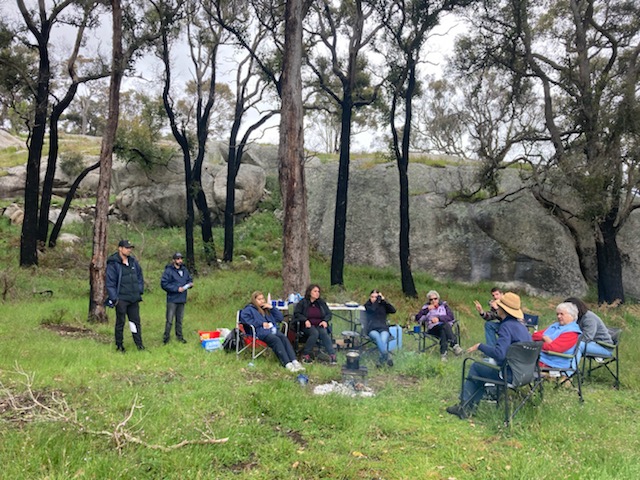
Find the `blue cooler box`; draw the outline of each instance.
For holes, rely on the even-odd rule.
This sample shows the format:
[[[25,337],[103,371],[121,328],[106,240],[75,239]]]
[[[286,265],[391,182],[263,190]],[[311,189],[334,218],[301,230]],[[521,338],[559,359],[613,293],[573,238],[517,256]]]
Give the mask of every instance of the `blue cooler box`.
[[[389,341],[388,349],[391,351],[400,350],[402,347],[402,327],[398,325],[391,325],[389,328],[390,334],[395,338]]]

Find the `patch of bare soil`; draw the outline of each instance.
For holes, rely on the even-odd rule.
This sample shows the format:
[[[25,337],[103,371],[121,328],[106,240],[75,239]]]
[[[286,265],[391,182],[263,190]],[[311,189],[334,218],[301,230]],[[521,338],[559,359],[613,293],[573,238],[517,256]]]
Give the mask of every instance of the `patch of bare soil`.
[[[379,390],[384,387],[391,383],[396,385],[402,388],[410,388],[414,386],[419,383],[418,377],[399,374],[395,374],[393,375],[382,375],[368,378],[367,385],[375,390]]]
[[[7,391],[8,395],[0,399],[0,417],[9,422],[19,424],[24,424],[42,419],[42,407],[38,405],[38,402],[45,407],[55,408],[56,404],[55,397],[61,398],[65,395],[60,391],[44,390],[42,391],[25,392],[20,394],[13,394]]]
[[[43,327],[55,332],[64,337],[77,338],[91,338],[102,343],[110,343],[112,337],[100,334],[88,328],[73,326],[65,324],[42,324]]]

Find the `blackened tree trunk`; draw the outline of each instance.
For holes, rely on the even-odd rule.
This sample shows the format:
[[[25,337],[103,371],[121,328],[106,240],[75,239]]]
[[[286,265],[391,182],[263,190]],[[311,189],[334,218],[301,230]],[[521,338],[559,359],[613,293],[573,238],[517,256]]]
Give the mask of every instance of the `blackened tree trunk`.
[[[109,113],[102,141],[100,160],[100,176],[97,193],[96,204],[96,214],[93,239],[93,253],[90,265],[90,284],[89,321],[106,323],[108,319],[105,310],[104,303],[106,296],[106,281],[107,233],[110,189],[111,183],[113,147],[118,124],[120,104],[120,88],[125,65],[122,44],[122,13],[120,0],[112,0],[112,69],[109,92]]]
[[[605,303],[624,303],[625,299],[624,290],[622,280],[622,262],[620,252],[617,243],[617,230],[612,219],[607,219],[598,225],[599,234],[596,238],[596,254],[598,270],[598,301],[600,304]]]
[[[352,120],[352,107],[350,91],[346,91],[344,95],[345,100],[342,106],[340,147],[338,176],[334,222],[333,245],[331,263],[331,285],[343,285],[346,236],[347,210],[349,176],[350,156],[350,140]]]
[[[283,265],[282,274],[284,293],[303,291],[310,279],[307,207],[306,191],[304,175],[304,152],[301,66],[302,60],[302,22],[305,11],[304,0],[287,0],[285,8],[285,36],[283,62],[283,70],[281,80],[281,97],[282,101],[279,148],[279,158],[280,162],[279,177],[283,200],[284,211],[283,228]]]
[[[65,218],[77,190],[80,184],[87,174],[96,169],[100,166],[100,162],[96,162],[96,163],[84,169],[74,181],[66,195],[65,200],[60,213],[52,230],[48,243],[48,248],[54,248],[55,246]]]

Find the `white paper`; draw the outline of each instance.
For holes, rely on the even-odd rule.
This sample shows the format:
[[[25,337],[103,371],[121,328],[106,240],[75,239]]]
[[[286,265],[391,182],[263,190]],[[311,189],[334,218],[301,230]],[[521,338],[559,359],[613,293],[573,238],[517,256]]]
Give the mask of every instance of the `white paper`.
[[[135,324],[133,322],[129,321],[129,326],[132,333],[137,333],[137,328]]]
[[[184,289],[182,290],[185,290],[189,289],[192,285],[191,283],[190,283],[185,284],[182,288]]]

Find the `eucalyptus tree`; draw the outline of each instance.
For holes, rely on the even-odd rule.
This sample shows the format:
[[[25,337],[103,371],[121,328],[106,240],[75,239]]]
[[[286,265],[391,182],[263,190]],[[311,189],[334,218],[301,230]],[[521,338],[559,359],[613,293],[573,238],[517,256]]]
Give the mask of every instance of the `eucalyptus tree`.
[[[459,70],[493,71],[509,79],[511,91],[516,93],[529,81],[538,95],[537,115],[541,128],[526,135],[511,151],[510,162],[517,161],[525,165],[534,194],[538,200],[571,229],[575,218],[586,222],[593,233],[599,301],[611,303],[625,299],[622,281],[622,261],[617,242],[618,233],[633,211],[640,207],[637,196],[640,185],[640,110],[638,100],[640,68],[640,7],[636,2],[624,0],[569,0],[562,2],[533,2],[526,0],[484,1],[469,17],[472,28],[471,33],[460,41],[457,49]],[[493,170],[504,168],[506,163],[492,156],[488,159]],[[560,187],[566,192],[564,196],[578,201],[563,201],[553,192]],[[535,154],[522,153],[525,143],[535,150]]]
[[[282,278],[285,293],[302,290],[309,282],[309,247],[307,223],[306,189],[304,179],[304,152],[301,69],[303,52],[302,23],[311,3],[307,0],[293,0],[282,2],[275,0],[254,0],[248,3],[248,9],[237,9],[238,15],[221,24],[233,37],[235,42],[250,55],[260,73],[275,89],[280,103],[279,183],[283,199],[283,261]],[[264,31],[269,37],[255,46],[252,41],[256,32]]]
[[[248,52],[256,52],[262,43],[267,41],[270,32],[264,25],[256,24],[252,35],[246,37],[247,50],[236,44],[236,51],[240,56],[237,61],[234,86],[235,91],[228,140],[228,150],[226,184],[226,195],[224,213],[224,244],[223,261],[229,262],[233,260],[235,213],[235,198],[236,180],[245,150],[254,136],[265,123],[278,113],[277,107],[269,106],[274,86],[262,72],[254,55]],[[241,2],[214,2],[214,8],[209,13],[221,26],[234,24],[238,25],[245,18],[248,24],[252,11],[249,5]],[[248,121],[249,113],[253,113],[252,120]]]
[[[157,53],[162,62],[164,81],[162,97],[172,133],[182,152],[185,176],[186,204],[185,237],[187,262],[191,270],[195,272],[194,240],[193,235],[195,220],[194,203],[200,212],[201,232],[205,256],[208,264],[213,264],[217,261],[213,237],[211,216],[202,184],[202,170],[210,128],[211,117],[216,100],[216,87],[218,52],[223,40],[224,30],[212,17],[209,12],[213,9],[213,2],[206,0],[190,0],[186,2],[167,0],[154,3],[160,24],[161,40],[157,49]],[[186,42],[192,75],[190,96],[176,93],[173,82],[175,67],[172,63],[171,55],[181,39]]]
[[[409,239],[410,230],[409,211],[408,165],[412,130],[414,98],[420,95],[422,87],[418,77],[418,70],[423,54],[423,47],[428,38],[428,34],[439,22],[441,15],[462,6],[468,5],[474,0],[440,0],[436,1],[424,0],[393,0],[376,2],[380,22],[384,25],[384,49],[389,67],[389,72],[387,85],[390,99],[388,118],[391,131],[391,150],[398,166],[400,190],[400,213],[399,254],[402,288],[405,295],[413,297],[417,296],[411,268],[410,244]]]
[[[325,102],[330,102],[336,105],[340,121],[339,162],[334,220],[334,228],[331,267],[331,285],[342,285],[344,269],[351,139],[354,110],[370,106],[376,99],[378,91],[382,82],[373,85],[371,67],[367,62],[366,50],[376,39],[382,24],[375,22],[375,7],[360,0],[341,1],[320,0],[312,4],[305,26],[310,45],[306,59],[317,80],[309,85],[320,91],[314,107],[326,110]]]
[[[27,125],[29,132],[24,202],[24,220],[22,226],[20,253],[20,266],[34,265],[38,263],[38,241],[45,243],[48,229],[48,216],[58,148],[58,120],[73,98],[80,84],[106,75],[100,57],[96,56],[93,63],[88,56],[80,63],[81,49],[86,43],[86,31],[96,26],[100,2],[93,0],[63,0],[51,3],[16,0],[17,5],[24,28],[17,33],[16,41],[33,49],[37,54],[38,69],[24,69],[14,63],[7,63],[3,65],[15,71],[30,93],[32,99]],[[61,76],[56,76],[56,59],[52,57],[52,36],[59,35],[62,29],[74,35],[74,44],[65,63],[69,84],[61,99],[50,106],[55,82],[61,84]],[[48,125],[50,134],[47,172],[42,187],[42,198],[39,202],[41,160]],[[84,74],[79,73],[81,67]]]

